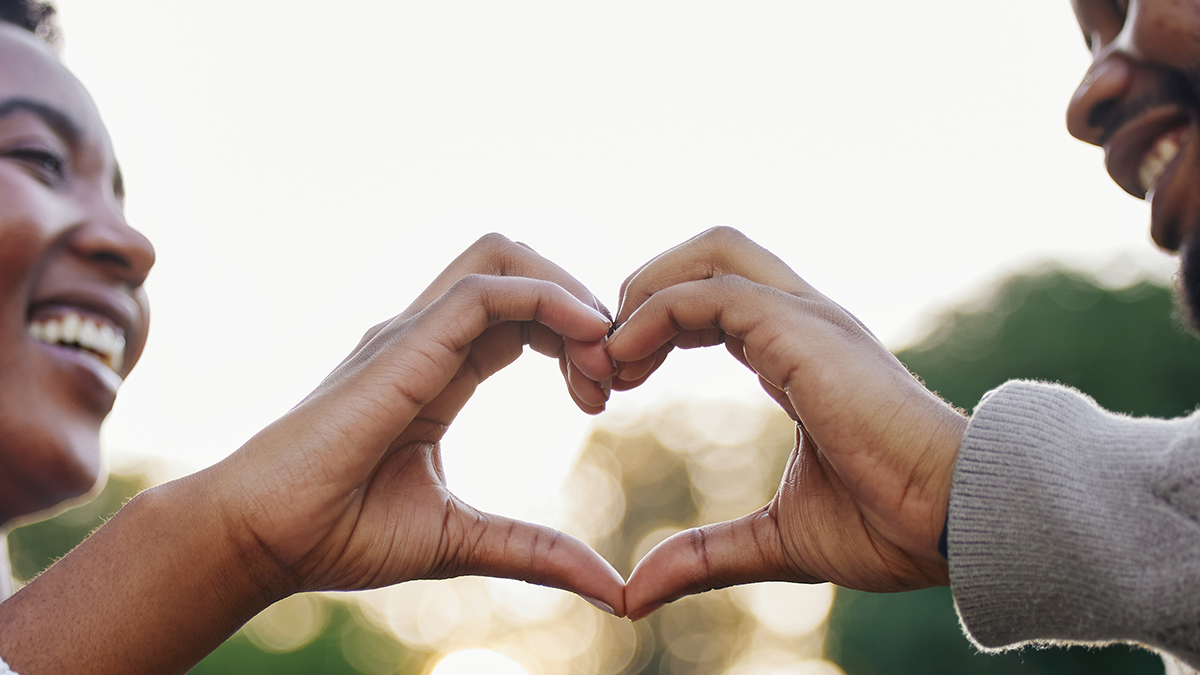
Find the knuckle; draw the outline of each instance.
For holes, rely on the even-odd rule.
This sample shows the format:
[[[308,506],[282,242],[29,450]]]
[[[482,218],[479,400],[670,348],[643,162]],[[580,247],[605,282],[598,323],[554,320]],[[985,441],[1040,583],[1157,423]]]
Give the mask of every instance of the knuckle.
[[[706,240],[718,245],[734,245],[740,243],[749,241],[748,237],[735,228],[725,225],[719,225],[706,230],[701,236]]]
[[[373,326],[364,332],[360,342],[361,345],[369,342],[383,331],[392,323],[393,319],[388,319]]]
[[[478,296],[482,295],[487,285],[488,276],[480,273],[471,273],[463,276],[456,281],[446,294],[451,295],[455,295]]]
[[[449,294],[462,293],[471,290],[479,284],[481,276],[477,273],[469,273],[459,278],[451,287],[448,291]]]
[[[468,249],[469,255],[483,265],[484,270],[503,270],[506,266],[504,257],[517,248],[516,244],[503,235],[493,232],[482,236],[473,243]]]
[[[500,233],[495,232],[491,232],[481,236],[472,246],[473,248],[477,247],[484,250],[506,249],[516,244]]]

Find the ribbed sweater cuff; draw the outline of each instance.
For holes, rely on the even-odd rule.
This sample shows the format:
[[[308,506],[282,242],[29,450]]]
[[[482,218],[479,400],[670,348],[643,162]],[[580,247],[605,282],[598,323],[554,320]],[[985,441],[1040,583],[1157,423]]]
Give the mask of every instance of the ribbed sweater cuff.
[[[1062,386],[1013,381],[986,396],[971,420],[956,466],[949,513],[949,557],[951,584],[963,626],[982,648],[1005,648],[1031,642],[1091,643],[1117,640],[1138,641],[1170,651],[1195,667],[1200,663],[1200,446],[1196,417],[1173,420],[1133,419],[1104,412],[1090,398]]]

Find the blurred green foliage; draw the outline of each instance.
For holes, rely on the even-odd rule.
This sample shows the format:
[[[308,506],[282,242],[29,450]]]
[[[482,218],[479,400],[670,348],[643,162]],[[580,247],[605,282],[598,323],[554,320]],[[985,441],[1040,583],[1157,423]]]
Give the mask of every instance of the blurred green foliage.
[[[1060,382],[1082,390],[1107,409],[1137,416],[1176,417],[1190,413],[1200,402],[1200,344],[1180,321],[1171,290],[1146,280],[1122,289],[1106,289],[1079,273],[1052,269],[1008,278],[982,307],[958,309],[941,316],[934,331],[918,344],[897,354],[899,358],[945,399],[969,410],[991,389],[1010,379],[1024,378]]]
[[[361,617],[351,604],[323,597],[319,600],[328,608],[327,622],[313,640],[296,649],[284,651],[274,651],[257,644],[244,629],[236,634],[189,672],[193,675],[226,675],[230,673],[258,673],[276,675],[392,675],[398,673],[420,673],[429,655],[407,649],[394,637],[375,628]]]
[[[1180,323],[1170,289],[1146,281],[1121,289],[1108,289],[1077,273],[1053,269],[1008,278],[983,305],[957,309],[942,316],[931,334],[915,346],[898,353],[898,357],[931,388],[956,405],[969,409],[989,390],[1014,378],[1054,381],[1077,387],[1108,409],[1138,416],[1175,417],[1192,412],[1200,401],[1200,344]],[[1163,673],[1161,661],[1149,652],[1121,646],[1104,649],[1030,649],[998,656],[979,654],[962,636],[948,588],[892,595],[877,595],[839,590],[830,619],[827,654],[850,675],[930,673],[1142,675]]]
[[[13,574],[19,582],[26,583],[76,546],[90,533],[119,510],[127,501],[150,485],[150,481],[143,473],[111,474],[99,495],[91,501],[63,512],[53,518],[15,529],[8,535],[8,541]]]

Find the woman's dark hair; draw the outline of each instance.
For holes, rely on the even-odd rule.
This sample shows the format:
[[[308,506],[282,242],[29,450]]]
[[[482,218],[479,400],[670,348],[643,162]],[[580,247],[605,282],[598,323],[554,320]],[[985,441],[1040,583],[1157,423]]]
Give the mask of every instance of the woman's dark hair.
[[[14,24],[31,32],[55,46],[59,43],[60,36],[56,20],[56,9],[46,0],[0,0],[0,22],[4,22]]]

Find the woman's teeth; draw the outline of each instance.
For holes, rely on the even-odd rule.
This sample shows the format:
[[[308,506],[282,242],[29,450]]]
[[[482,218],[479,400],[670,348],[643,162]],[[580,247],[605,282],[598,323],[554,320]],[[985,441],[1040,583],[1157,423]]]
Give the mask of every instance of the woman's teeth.
[[[1138,169],[1138,177],[1141,190],[1145,193],[1149,193],[1180,150],[1180,141],[1171,134],[1160,138],[1145,155]]]
[[[91,318],[85,318],[74,312],[69,312],[57,317],[31,321],[28,326],[29,334],[37,340],[50,345],[59,345],[80,348],[93,355],[111,370],[118,373],[123,361],[125,338],[115,329],[106,323],[99,323]]]

